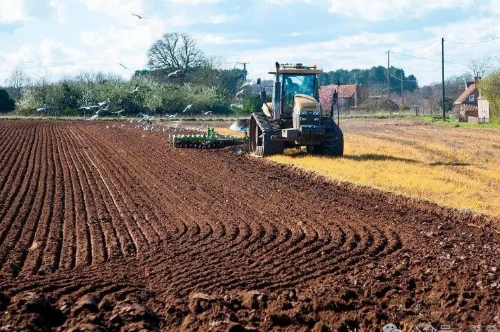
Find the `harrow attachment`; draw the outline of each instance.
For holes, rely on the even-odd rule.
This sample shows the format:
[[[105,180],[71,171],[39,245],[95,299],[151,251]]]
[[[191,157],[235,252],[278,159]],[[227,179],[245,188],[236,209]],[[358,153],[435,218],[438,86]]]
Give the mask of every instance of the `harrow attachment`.
[[[216,134],[214,128],[209,127],[206,133],[202,134],[174,135],[169,135],[169,143],[177,148],[209,149],[216,149],[242,144],[245,142],[245,138],[243,138],[225,135],[220,135]]]

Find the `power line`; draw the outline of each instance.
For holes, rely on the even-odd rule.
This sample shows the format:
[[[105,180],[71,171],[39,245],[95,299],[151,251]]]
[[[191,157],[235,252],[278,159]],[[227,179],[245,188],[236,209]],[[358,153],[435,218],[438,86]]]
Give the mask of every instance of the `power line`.
[[[459,42],[447,41],[449,43],[460,45],[472,45],[485,43],[494,41],[499,40],[500,40],[500,37],[496,37],[498,38],[494,38],[486,40],[476,42],[466,43]]]
[[[394,53],[403,56],[412,58],[425,60],[428,61],[438,62],[442,62],[442,61],[434,59],[432,59],[416,56],[405,54],[391,51],[393,52],[390,53]],[[445,61],[445,63],[454,64],[460,65],[467,66],[467,64],[459,63],[457,62]]]
[[[398,80],[408,82],[418,82],[418,80],[416,79],[402,79],[391,74],[390,75],[390,76]]]
[[[428,54],[430,53],[437,48],[438,48],[442,45],[438,44],[434,46],[426,52],[422,54],[418,55],[421,56],[423,56]]]

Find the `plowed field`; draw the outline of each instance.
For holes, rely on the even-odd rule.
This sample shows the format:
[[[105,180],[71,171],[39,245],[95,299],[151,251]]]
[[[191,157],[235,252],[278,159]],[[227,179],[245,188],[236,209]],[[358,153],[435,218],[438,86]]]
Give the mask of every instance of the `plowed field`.
[[[138,130],[131,125],[79,122],[0,121],[0,309],[0,324],[6,330],[137,331],[141,330],[190,331],[334,331],[338,330],[377,331],[390,322],[400,327],[449,325],[457,329],[500,324],[499,267],[500,236],[495,221],[373,190],[334,184],[285,166],[232,153],[230,149],[219,151],[180,150],[167,147],[167,133]]]

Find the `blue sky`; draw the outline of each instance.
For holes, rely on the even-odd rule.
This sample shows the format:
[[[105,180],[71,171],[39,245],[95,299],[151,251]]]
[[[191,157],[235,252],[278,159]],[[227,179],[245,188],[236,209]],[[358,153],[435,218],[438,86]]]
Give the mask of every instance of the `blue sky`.
[[[500,40],[477,44],[468,44],[500,37],[500,1],[495,0],[279,0],[0,0],[0,85],[15,67],[23,69],[35,79],[47,75],[54,79],[81,71],[96,70],[110,71],[128,77],[136,70],[145,67],[147,50],[153,42],[167,32],[187,32],[196,38],[198,45],[207,55],[220,57],[228,68],[240,61],[250,62],[248,69],[251,77],[266,77],[266,73],[275,61],[317,64],[326,70],[364,68],[387,64],[387,50],[392,51],[391,64],[415,75],[422,85],[440,80],[441,36],[446,39],[446,61],[446,76],[457,75],[469,71],[467,64],[471,58],[500,54]],[[147,18],[141,21],[130,14],[141,14]],[[128,69],[121,67],[119,63],[125,64]]]

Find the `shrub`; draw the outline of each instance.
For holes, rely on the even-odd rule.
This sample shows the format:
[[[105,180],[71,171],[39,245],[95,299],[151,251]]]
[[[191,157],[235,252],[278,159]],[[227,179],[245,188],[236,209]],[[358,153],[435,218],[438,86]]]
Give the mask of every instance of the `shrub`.
[[[15,108],[15,101],[11,98],[6,90],[0,88],[0,113],[7,113],[13,111]]]

